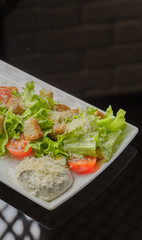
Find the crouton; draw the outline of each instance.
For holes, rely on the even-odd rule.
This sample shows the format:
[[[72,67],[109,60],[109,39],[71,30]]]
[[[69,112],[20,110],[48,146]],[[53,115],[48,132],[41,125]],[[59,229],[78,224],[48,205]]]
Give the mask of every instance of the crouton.
[[[11,87],[8,87],[10,91],[12,91],[18,93],[18,91],[17,87],[9,86]]]
[[[63,111],[67,111],[71,109],[67,106],[62,104],[56,104],[55,107],[55,111],[62,112]]]
[[[53,98],[53,92],[51,90],[42,88],[39,92],[39,95],[43,97],[46,97],[54,99]]]
[[[4,121],[4,117],[2,116],[0,116],[0,134],[2,134],[3,126]]]
[[[97,112],[96,110],[94,114],[102,119],[104,118],[104,114],[101,112],[97,110]]]
[[[24,136],[26,140],[35,140],[40,138],[43,137],[43,133],[42,133],[39,125],[38,124],[37,120],[33,118],[29,118],[29,119],[25,121],[24,128],[23,127]]]
[[[8,101],[7,102],[7,108],[13,112],[13,113],[17,114],[21,114],[23,111],[23,109],[21,105],[22,105],[21,99],[18,97],[10,97]]]
[[[54,126],[52,131],[48,136],[53,140],[57,140],[57,136],[60,135],[62,135],[66,130],[67,126],[64,124],[59,124],[55,126]]]

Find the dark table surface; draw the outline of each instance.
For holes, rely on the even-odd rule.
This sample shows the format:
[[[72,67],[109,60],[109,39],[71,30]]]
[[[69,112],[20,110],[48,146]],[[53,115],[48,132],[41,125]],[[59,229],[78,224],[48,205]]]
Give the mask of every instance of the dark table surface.
[[[98,179],[98,188],[92,185],[83,192],[84,198],[80,195],[73,199],[66,206],[73,206],[68,213],[62,207],[59,212],[55,212],[52,216],[40,216],[35,205],[32,213],[25,210],[27,208],[22,208],[20,202],[20,196],[16,195],[9,195],[2,183],[0,186],[0,239],[5,239],[6,233],[11,233],[7,239],[11,240],[13,236],[17,239],[22,239],[26,236],[30,239],[55,239],[97,239],[102,240],[107,239],[111,240],[123,239],[136,240],[142,239],[142,142],[142,72],[142,13],[141,8],[142,2],[137,0],[122,1],[104,0],[99,1],[95,0],[82,1],[74,0],[67,1],[63,0],[46,1],[42,0],[40,2],[35,0],[17,1],[0,1],[0,59],[17,67],[23,70],[98,107],[104,110],[111,104],[115,113],[120,108],[126,109],[126,120],[139,128],[139,133],[120,157],[120,164],[112,166],[107,174],[102,177],[110,183],[105,182],[101,185]],[[20,235],[14,232],[13,227],[18,219],[22,221],[24,232]],[[9,221],[5,211],[13,216],[13,220]],[[5,223],[7,227],[2,235],[1,229]],[[35,227],[33,231],[30,230],[31,225]],[[43,225],[52,229],[51,231]],[[25,199],[25,204],[29,203]]]

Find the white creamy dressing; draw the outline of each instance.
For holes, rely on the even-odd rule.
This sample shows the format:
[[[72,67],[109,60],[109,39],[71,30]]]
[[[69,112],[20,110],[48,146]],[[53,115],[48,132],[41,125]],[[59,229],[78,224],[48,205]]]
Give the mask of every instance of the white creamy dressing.
[[[62,159],[58,160],[52,159],[51,157],[45,156],[47,157],[42,157],[37,159],[33,157],[31,158],[27,158],[24,160],[16,167],[15,172],[15,176],[18,184],[29,192],[34,196],[46,201],[50,201],[56,198],[62,194],[73,185],[73,179],[71,174],[69,170],[64,163],[64,159],[62,162]]]

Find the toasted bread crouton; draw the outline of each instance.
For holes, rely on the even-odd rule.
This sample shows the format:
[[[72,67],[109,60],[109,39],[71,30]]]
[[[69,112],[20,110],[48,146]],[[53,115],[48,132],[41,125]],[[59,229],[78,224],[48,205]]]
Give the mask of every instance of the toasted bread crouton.
[[[63,104],[56,104],[55,107],[55,111],[62,112],[63,111],[67,111],[71,109],[67,106]]]
[[[97,159],[100,160],[104,159],[104,158],[99,147],[96,148]]]
[[[18,93],[18,91],[17,87],[9,86],[11,87],[8,87],[10,90],[11,91]]]
[[[53,92],[51,90],[42,88],[39,92],[39,95],[43,97],[46,97],[54,99],[53,98]]]
[[[65,132],[67,127],[66,126],[65,124],[61,124],[54,126],[52,131],[49,135],[50,138],[54,140],[57,140],[57,136],[60,135],[61,135]]]
[[[10,97],[8,101],[7,102],[7,108],[13,112],[13,113],[17,114],[21,114],[23,111],[21,99],[18,97],[12,97],[14,96]]]
[[[26,140],[35,140],[40,138],[43,137],[43,133],[42,133],[39,125],[38,124],[37,120],[33,118],[29,118],[29,119],[25,121],[23,132],[24,132],[24,136]]]
[[[4,117],[2,116],[0,116],[0,134],[2,134],[3,126],[4,121]]]
[[[104,114],[101,112],[97,110],[97,112],[96,110],[94,114],[99,117],[101,117],[102,120],[104,118]]]

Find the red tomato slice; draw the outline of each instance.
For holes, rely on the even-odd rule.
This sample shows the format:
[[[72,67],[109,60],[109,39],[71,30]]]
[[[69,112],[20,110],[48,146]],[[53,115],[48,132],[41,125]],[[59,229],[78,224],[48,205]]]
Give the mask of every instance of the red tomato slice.
[[[87,156],[78,160],[73,159],[75,158],[68,160],[69,167],[73,170],[78,173],[91,173],[92,169],[93,170],[96,163],[96,159],[97,160],[95,157],[91,157]]]
[[[26,140],[25,140],[23,136],[23,134],[21,134],[21,138],[17,140],[9,139],[9,140],[6,146],[7,150],[13,155],[19,157],[25,157],[29,155],[32,150],[32,147],[29,148],[27,152],[23,151],[25,150],[25,146],[30,142]]]
[[[4,86],[0,87],[0,102],[6,104],[8,100],[12,95],[10,89],[7,87],[2,87]]]

